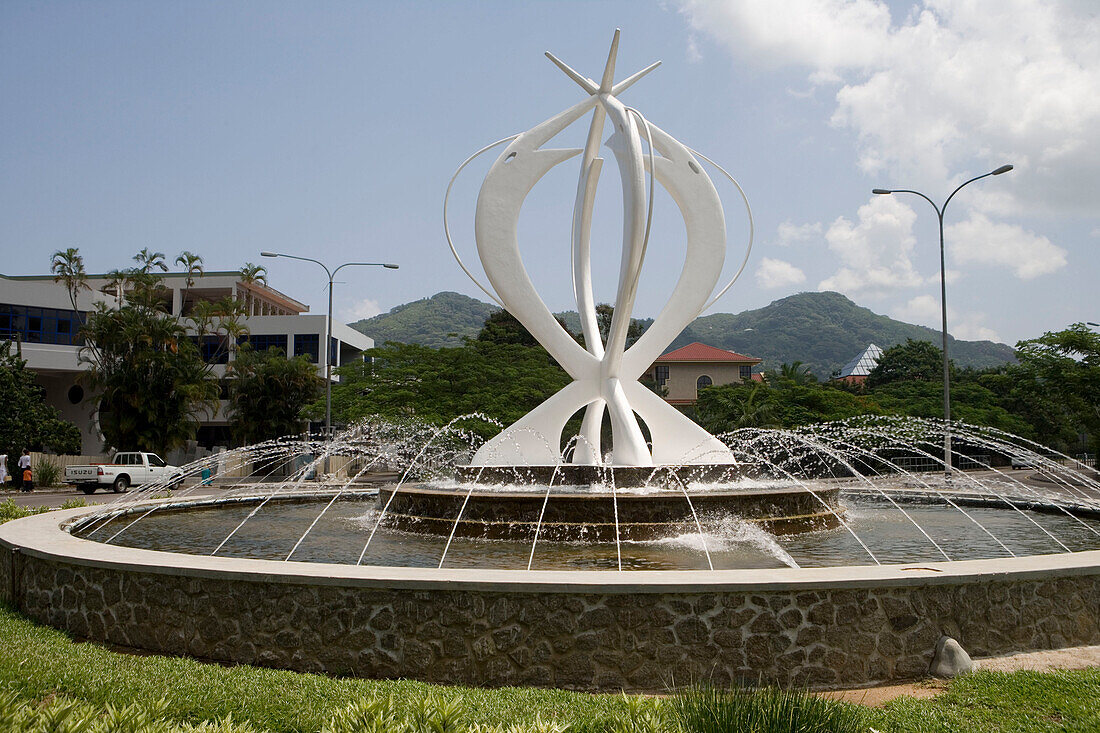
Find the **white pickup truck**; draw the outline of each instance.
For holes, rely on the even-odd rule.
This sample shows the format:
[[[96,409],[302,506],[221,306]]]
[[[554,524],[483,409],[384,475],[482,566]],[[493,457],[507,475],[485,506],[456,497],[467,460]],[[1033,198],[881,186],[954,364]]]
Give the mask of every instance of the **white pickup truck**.
[[[97,488],[111,488],[115,493],[126,492],[129,487],[161,481],[171,484],[177,483],[183,477],[178,467],[167,465],[163,459],[153,453],[141,452],[119,452],[115,456],[111,464],[70,465],[65,467],[65,482],[76,486],[86,494],[93,494]]]

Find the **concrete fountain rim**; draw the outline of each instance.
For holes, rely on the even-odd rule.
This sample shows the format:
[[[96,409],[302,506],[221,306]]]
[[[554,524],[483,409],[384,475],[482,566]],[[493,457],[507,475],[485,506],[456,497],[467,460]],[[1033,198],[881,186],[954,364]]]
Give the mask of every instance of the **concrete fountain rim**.
[[[762,591],[953,585],[1023,579],[1100,575],[1100,550],[1007,558],[880,565],[859,565],[807,568],[660,571],[552,570],[447,569],[368,566],[203,556],[115,546],[75,537],[66,528],[79,519],[103,507],[86,507],[53,511],[0,524],[0,545],[9,551],[52,562],[151,574],[287,584],[422,590],[467,590],[520,593],[693,593]]]

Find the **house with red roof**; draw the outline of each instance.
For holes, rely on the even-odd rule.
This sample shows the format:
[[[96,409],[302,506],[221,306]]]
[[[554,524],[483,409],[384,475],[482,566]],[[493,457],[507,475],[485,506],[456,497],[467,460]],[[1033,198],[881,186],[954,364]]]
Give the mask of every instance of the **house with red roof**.
[[[714,347],[699,342],[695,342],[665,354],[656,359],[647,372],[659,388],[667,388],[666,401],[674,405],[690,405],[696,402],[699,389],[709,386],[736,383],[753,379],[752,368],[761,363],[761,359]]]

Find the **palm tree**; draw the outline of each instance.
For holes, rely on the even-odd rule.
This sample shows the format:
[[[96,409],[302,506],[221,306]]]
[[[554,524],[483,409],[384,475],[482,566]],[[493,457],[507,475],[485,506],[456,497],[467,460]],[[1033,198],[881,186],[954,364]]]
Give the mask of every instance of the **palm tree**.
[[[265,267],[248,262],[239,271],[241,282],[247,286],[256,283],[267,285],[267,272]],[[252,301],[251,288],[245,287],[246,315],[252,315]]]
[[[69,248],[65,250],[55,251],[52,256],[51,271],[54,275],[54,281],[63,283],[67,291],[74,310],[80,319],[80,314],[77,304],[80,291],[91,289],[87,282],[87,276],[84,266],[83,259],[77,248]],[[85,319],[81,318],[81,323]]]
[[[131,259],[139,264],[139,270],[143,273],[148,274],[154,269],[158,269],[163,272],[167,272],[169,268],[165,260],[165,254],[161,252],[152,251],[148,248],[144,248]]]
[[[784,384],[801,386],[815,383],[819,380],[810,372],[809,366],[804,366],[801,361],[796,361],[792,364],[783,363],[778,371],[773,370],[768,373],[768,382],[776,386],[779,386]]]
[[[184,251],[176,258],[175,263],[181,266],[185,269],[186,275],[185,287],[181,297],[181,314],[186,306],[188,290],[194,285],[196,276],[201,277],[204,273],[204,262],[202,257],[189,251]]]

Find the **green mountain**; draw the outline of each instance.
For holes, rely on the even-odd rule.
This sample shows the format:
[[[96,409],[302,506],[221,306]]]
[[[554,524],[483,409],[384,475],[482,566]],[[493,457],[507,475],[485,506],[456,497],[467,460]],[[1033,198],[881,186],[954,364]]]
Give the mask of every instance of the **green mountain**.
[[[736,314],[719,313],[701,317],[691,324],[669,347],[676,348],[697,341],[764,359],[763,368],[770,369],[799,360],[820,378],[827,378],[872,342],[884,349],[911,338],[941,344],[941,331],[893,320],[858,305],[837,292],[804,292],[775,301],[765,307]],[[961,341],[949,336],[949,354],[957,366],[987,367],[1015,361],[1013,349],[1008,345],[987,341]]]
[[[447,346],[461,346],[463,337],[476,338],[488,316],[499,309],[496,305],[491,305],[455,292],[441,292],[431,297],[398,306],[385,313],[347,325],[374,339],[378,346],[388,341],[418,344],[437,348]]]
[[[718,313],[698,318],[670,345],[670,350],[695,341],[761,358],[765,369],[777,368],[780,364],[800,361],[821,378],[827,378],[872,342],[885,349],[909,338],[940,344],[940,331],[899,321],[875,313],[834,292],[804,292],[778,300],[765,307],[736,314]],[[476,337],[486,317],[498,307],[456,293],[447,292],[397,307],[389,312],[349,325],[381,343],[390,340],[438,347],[460,345],[463,336]],[[957,366],[985,367],[1015,361],[1012,347],[989,341],[961,341],[949,337],[949,352]],[[558,313],[572,329],[579,330],[579,320],[575,312]]]

